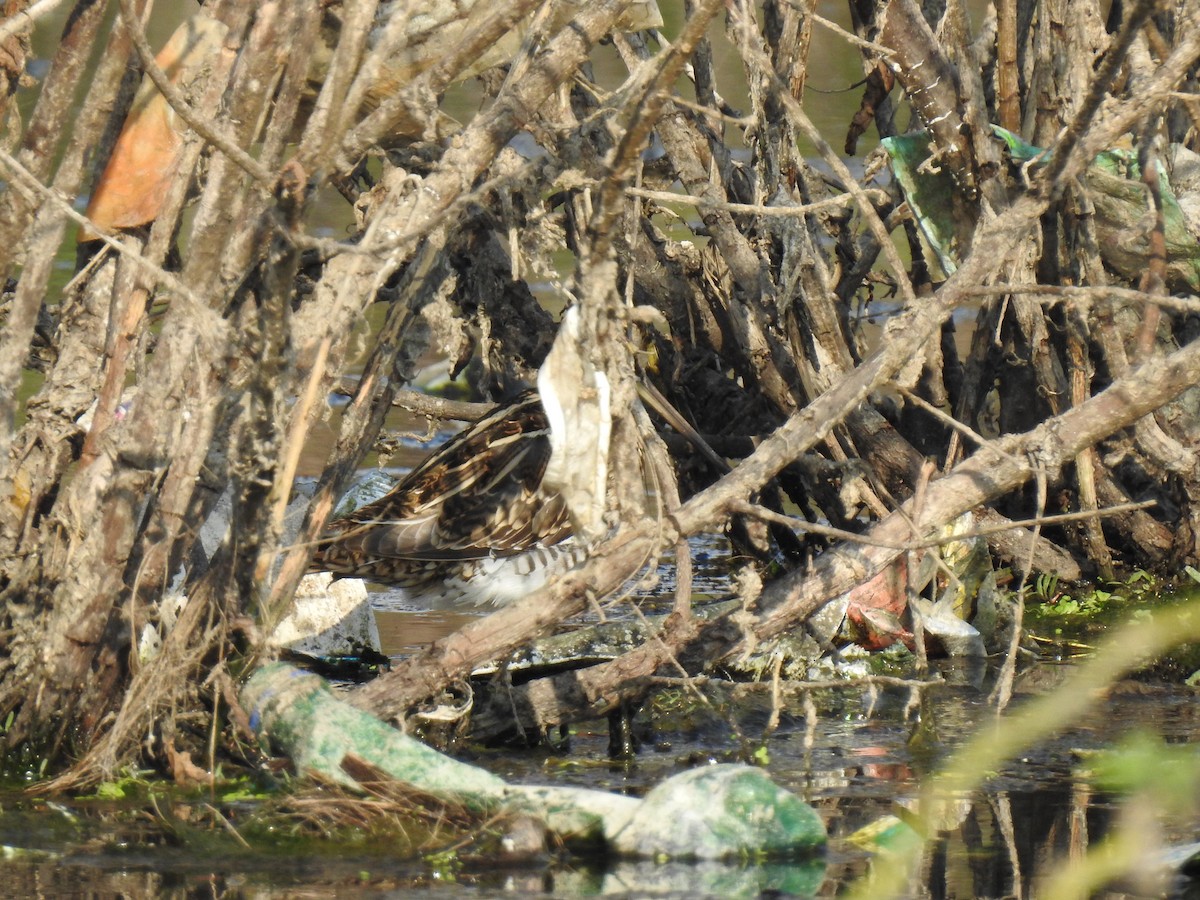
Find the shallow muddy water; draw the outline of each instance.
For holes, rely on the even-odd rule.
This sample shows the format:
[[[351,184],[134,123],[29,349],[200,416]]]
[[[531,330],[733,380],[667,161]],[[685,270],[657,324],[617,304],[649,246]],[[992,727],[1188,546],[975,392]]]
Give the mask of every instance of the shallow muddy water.
[[[31,803],[9,797],[0,816],[0,843],[9,849],[3,894],[14,896],[330,897],[366,894],[444,897],[623,895],[630,896],[836,896],[872,874],[878,856],[847,840],[853,833],[917,801],[921,779],[976,729],[994,727],[994,709],[987,704],[990,676],[982,669],[945,664],[938,673],[946,680],[912,710],[908,690],[825,689],[815,697],[820,715],[810,724],[797,703],[784,703],[775,732],[763,740],[771,710],[768,693],[744,697],[722,711],[661,697],[634,720],[644,743],[635,761],[617,764],[607,760],[607,726],[601,721],[573,729],[566,749],[478,751],[472,761],[514,782],[566,784],[638,795],[683,768],[738,759],[739,733],[776,782],[805,798],[819,811],[831,837],[827,851],[814,859],[763,866],[669,865],[565,859],[506,864],[472,862],[470,854],[402,851],[377,841],[353,848],[323,849],[320,841],[270,847],[259,838],[241,848],[222,827],[184,828],[189,818],[207,820],[206,801],[156,801],[157,810],[130,817],[119,802]],[[1125,802],[1095,789],[1082,773],[1086,752],[1110,746],[1132,731],[1153,732],[1169,745],[1195,747],[1200,739],[1200,708],[1191,689],[1129,681],[1118,684],[1084,721],[1011,761],[945,815],[904,897],[1036,897],[1048,871],[1102,841],[1129,808]],[[1194,802],[1189,811],[1155,820],[1156,843],[1182,844],[1200,836],[1200,819]],[[1059,666],[1041,664],[1023,674],[1015,703],[1020,706],[1029,690],[1055,689]],[[1098,896],[1200,896],[1194,882],[1181,881]],[[231,832],[246,818],[255,803],[212,799]]]

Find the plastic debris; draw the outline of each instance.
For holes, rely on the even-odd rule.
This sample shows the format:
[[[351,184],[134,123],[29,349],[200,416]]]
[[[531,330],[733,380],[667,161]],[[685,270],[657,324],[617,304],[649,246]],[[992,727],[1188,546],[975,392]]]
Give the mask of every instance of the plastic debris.
[[[1142,274],[1149,251],[1146,218],[1152,208],[1134,150],[1114,149],[1100,153],[1086,171],[1083,180],[1094,206],[1099,251],[1107,267],[1133,282]],[[919,229],[946,274],[954,272],[964,250],[964,229],[955,202],[960,193],[949,173],[933,164],[928,134],[921,132],[886,138],[880,142],[888,154],[892,170],[914,214]],[[1159,174],[1167,251],[1167,281],[1169,290],[1200,290],[1200,245],[1196,238],[1200,225],[1194,218],[1198,209],[1196,172],[1200,171],[1200,160],[1179,145],[1169,147],[1165,161],[1173,175]],[[1037,169],[1053,152],[1032,145],[1000,126],[991,126],[995,135],[1004,142],[1010,161]]]
[[[618,856],[681,860],[762,859],[799,856],[824,846],[826,836],[820,816],[799,798],[774,784],[764,772],[749,766],[722,765],[689,771],[667,779],[643,799],[572,787],[510,785],[489,772],[445,756],[336,697],[321,678],[279,663],[261,668],[243,688],[242,701],[261,740],[290,757],[301,772],[312,772],[352,788],[357,785],[343,768],[343,760],[350,754],[423,792],[460,803],[472,810],[533,815],[564,843],[600,844]]]

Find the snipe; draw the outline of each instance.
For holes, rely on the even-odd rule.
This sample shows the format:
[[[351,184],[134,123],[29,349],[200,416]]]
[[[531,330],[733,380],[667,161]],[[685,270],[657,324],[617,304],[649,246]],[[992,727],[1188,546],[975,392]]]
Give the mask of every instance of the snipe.
[[[586,549],[573,540],[566,506],[560,496],[543,488],[543,477],[551,454],[547,418],[537,393],[529,391],[468,427],[419,465],[383,497],[331,522],[319,542],[311,568],[404,588],[415,598],[432,605],[455,602],[504,604],[524,596],[585,559]]]

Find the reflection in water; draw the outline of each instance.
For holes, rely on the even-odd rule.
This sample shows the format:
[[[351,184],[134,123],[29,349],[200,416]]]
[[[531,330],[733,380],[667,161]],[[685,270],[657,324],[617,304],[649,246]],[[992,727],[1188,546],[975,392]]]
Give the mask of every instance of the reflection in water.
[[[887,855],[874,854],[846,840],[854,832],[918,802],[920,782],[961,740],[994,717],[984,685],[937,688],[919,710],[921,733],[937,735],[933,745],[914,743],[917,725],[906,719],[907,693],[888,689],[873,697],[855,688],[831,690],[816,698],[821,713],[811,729],[801,708],[782,709],[779,727],[766,741],[771,778],[813,803],[829,829],[830,847],[822,858],[757,866],[630,864],[578,859],[497,865],[495,859],[472,861],[465,847],[448,882],[431,856],[395,845],[340,847],[335,855],[316,852],[312,846],[272,851],[256,844],[255,851],[197,852],[182,825],[197,809],[194,801],[160,798],[156,815],[131,825],[129,815],[113,820],[110,804],[24,810],[13,801],[0,804],[0,845],[37,849],[6,860],[6,895],[190,896],[330,896],[362,888],[464,898],[598,894],[687,897],[836,896],[886,863]],[[983,791],[950,804],[902,896],[937,898],[1042,897],[1048,872],[1096,848],[1130,812],[1128,804],[1094,790],[1081,769],[1079,751],[1109,745],[1130,729],[1161,726],[1169,743],[1200,743],[1200,716],[1191,690],[1134,686],[1114,691],[1106,706],[1064,735],[1038,746],[994,774]],[[605,724],[574,728],[569,749],[483,752],[475,761],[518,783],[550,782],[640,794],[682,768],[729,757],[734,727],[753,742],[762,734],[770,712],[768,696],[757,695],[733,707],[703,706],[658,717],[658,732],[632,764],[607,763]],[[1147,837],[1178,843],[1196,840],[1195,808],[1185,819],[1149,823]],[[402,628],[393,641],[419,641],[422,615],[383,614],[380,629]],[[255,804],[206,797],[234,827],[243,825]],[[1098,896],[1198,896],[1154,882]],[[443,610],[431,620],[455,615]],[[1147,852],[1147,871],[1156,859]]]
[[[1153,689],[1151,699],[1142,685],[1129,692],[1118,689],[1105,708],[1096,710],[1075,728],[1035,747],[987,780],[984,791],[960,798],[945,809],[903,896],[933,897],[1040,897],[1045,880],[1066,862],[1078,862],[1113,833],[1134,804],[1096,790],[1080,754],[1111,745],[1127,732],[1165,723],[1165,740],[1195,742],[1200,736],[1193,692],[1171,688]],[[819,727],[811,747],[804,750],[802,723],[783,728],[771,745],[771,772],[783,783],[800,792],[819,808],[832,838],[827,880],[820,893],[827,896],[859,878],[870,877],[881,858],[845,840],[866,826],[892,816],[903,822],[905,809],[919,805],[921,777],[933,771],[964,737],[989,726],[995,711],[986,703],[988,685],[939,690],[920,710],[923,722],[906,726],[897,714],[905,698],[895,695],[878,706],[874,721],[854,715],[853,704],[835,704]],[[1102,896],[1158,896],[1166,889],[1158,854],[1159,846],[1195,841],[1200,808],[1194,804],[1186,814],[1154,824],[1141,865],[1147,880],[1123,893]],[[934,752],[928,755],[912,737],[930,728],[939,736]]]
[[[393,657],[410,655],[432,642],[457,630],[480,616],[479,612],[448,609],[417,611],[401,611],[376,607],[376,618],[382,646],[386,655]]]

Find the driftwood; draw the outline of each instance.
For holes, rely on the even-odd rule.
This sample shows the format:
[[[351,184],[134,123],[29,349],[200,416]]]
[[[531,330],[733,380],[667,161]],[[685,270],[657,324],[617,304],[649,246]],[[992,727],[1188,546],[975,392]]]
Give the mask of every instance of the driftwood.
[[[993,552],[1021,577],[1042,570],[1070,579],[1198,565],[1197,372],[1189,244],[1166,240],[1164,190],[1189,209],[1177,153],[1196,149],[1193,92],[1200,37],[1194,0],[1165,16],[1143,1],[1106,24],[1097,4],[1040,3],[1001,3],[997,22],[968,23],[959,7],[930,22],[912,0],[851,0],[852,35],[815,16],[810,4],[695,1],[660,35],[619,33],[632,8],[615,0],[570,5],[571,24],[539,17],[532,1],[479,8],[456,39],[382,89],[388,58],[419,58],[425,41],[373,20],[375,4],[207,2],[202,14],[225,37],[177,82],[136,25],[138,2],[125,0],[110,31],[102,4],[82,3],[66,21],[28,122],[14,112],[29,20],[10,2],[0,41],[0,267],[5,323],[0,342],[0,593],[0,714],[12,760],[75,764],[60,785],[98,779],[138,752],[154,757],[226,721],[234,672],[253,665],[307,567],[311,545],[421,357],[432,347],[495,399],[534,379],[556,328],[530,286],[549,281],[579,307],[579,350],[612,386],[608,535],[585,566],[541,593],[465,628],[353,693],[353,703],[387,718],[575,614],[672,549],[680,554],[677,606],[656,638],[604,665],[515,689],[533,724],[548,726],[600,714],[639,696],[656,672],[691,673],[804,624],[815,611],[975,509],[980,528],[1060,512],[1085,518],[991,536]],[[814,126],[814,32],[872,74],[849,143],[895,134],[906,102],[929,133],[929,167],[950,173],[946,252],[921,244],[913,206],[873,156],[858,170],[831,149],[848,141]],[[94,193],[145,69],[179,139],[152,218],[122,232],[84,219],[66,199]],[[729,529],[752,559],[782,552],[791,565],[738,613],[703,622],[689,614],[687,536]],[[299,537],[285,542],[283,517],[306,438],[364,348],[365,361]],[[1120,185],[1145,204],[1116,237],[1098,225],[1099,186],[1087,173],[1093,158],[1132,136],[1140,174]],[[509,70],[484,71],[479,109],[461,128],[439,107],[442,94],[517,26]],[[713,460],[655,432],[635,396],[644,378],[729,460]],[[309,217],[313,193],[330,185],[355,202],[356,229],[345,240],[319,236]],[[76,224],[102,237],[81,247],[79,275],[61,292],[50,278]],[[993,137],[992,122],[1054,153],[1035,165],[1018,164]],[[785,502],[807,519],[858,533],[860,544],[787,524]],[[201,549],[222,496],[235,512],[215,555]],[[898,306],[879,336],[861,328],[881,298]],[[615,30],[609,61],[622,75],[591,74],[598,43]],[[105,53],[84,91],[81,60],[101,44]],[[145,628],[162,633],[157,656],[136,652]],[[713,41],[725,42],[735,70],[716,68]],[[553,254],[571,251],[575,270],[565,284]],[[540,149],[521,156],[511,142],[524,131]],[[385,309],[369,336],[359,326],[375,305]],[[35,368],[45,376],[31,396],[21,385]],[[909,264],[892,243],[894,232],[910,241]]]

